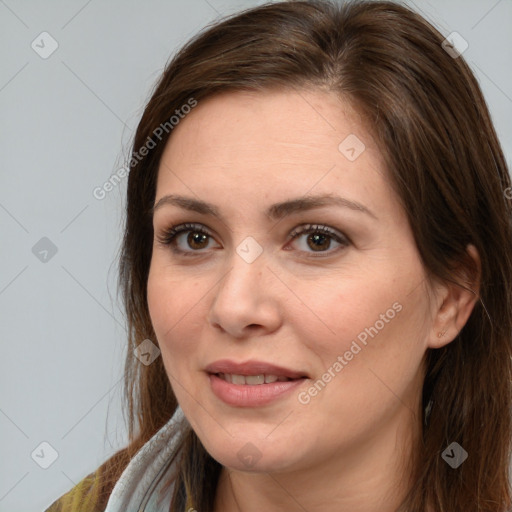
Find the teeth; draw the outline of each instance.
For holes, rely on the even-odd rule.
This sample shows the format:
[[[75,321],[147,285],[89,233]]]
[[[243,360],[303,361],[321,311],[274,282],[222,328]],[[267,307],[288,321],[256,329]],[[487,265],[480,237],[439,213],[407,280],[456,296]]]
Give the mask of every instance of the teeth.
[[[256,385],[263,384],[265,383],[265,379],[263,373],[262,375],[248,376],[245,377],[245,383],[249,385]]]
[[[242,385],[246,384],[246,379],[244,376],[240,375],[232,374],[231,376],[233,385],[234,384]]]
[[[276,382],[276,381],[283,382],[292,380],[288,378],[283,376],[270,375],[264,374],[247,376],[234,374],[219,373],[218,376],[227,382],[232,383],[238,385],[258,385]]]

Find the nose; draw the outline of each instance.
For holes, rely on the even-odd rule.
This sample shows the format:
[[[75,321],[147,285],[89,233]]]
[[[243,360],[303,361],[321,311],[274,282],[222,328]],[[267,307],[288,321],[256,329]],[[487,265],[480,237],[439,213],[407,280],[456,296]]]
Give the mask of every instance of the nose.
[[[251,263],[246,262],[235,252],[230,261],[231,265],[229,269],[221,279],[214,293],[208,316],[209,323],[215,328],[236,338],[268,334],[278,329],[282,322],[281,302],[278,295],[283,292],[279,287],[280,283],[269,269],[265,258],[263,254]]]

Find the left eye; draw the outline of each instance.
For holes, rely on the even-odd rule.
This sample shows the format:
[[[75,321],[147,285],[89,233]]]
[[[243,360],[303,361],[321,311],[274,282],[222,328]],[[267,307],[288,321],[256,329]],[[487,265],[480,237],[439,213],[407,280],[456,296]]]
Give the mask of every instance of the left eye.
[[[329,250],[333,243],[337,244],[336,248],[349,246],[348,240],[340,233],[326,226],[320,225],[306,225],[295,229],[290,235],[291,240],[299,240],[300,250],[304,252],[323,252],[334,252]]]

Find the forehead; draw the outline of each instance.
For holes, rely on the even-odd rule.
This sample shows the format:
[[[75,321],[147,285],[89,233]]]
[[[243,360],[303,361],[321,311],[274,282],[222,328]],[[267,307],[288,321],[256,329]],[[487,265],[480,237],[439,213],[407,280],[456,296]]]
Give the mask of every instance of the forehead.
[[[333,93],[321,91],[270,90],[262,92],[242,91],[224,93],[199,101],[197,106],[174,128],[168,143],[169,151],[186,149],[186,154],[180,155],[180,159],[184,158],[188,161],[200,161],[213,158],[225,162],[242,154],[245,158],[250,153],[270,159],[280,160],[283,155],[296,153],[298,159],[302,153],[308,153],[309,157],[317,157],[338,151],[338,145],[348,134],[358,134],[361,139],[369,139],[363,128],[358,113],[347,103],[342,101]]]
[[[220,193],[228,188],[239,193],[252,194],[265,192],[266,196],[305,195],[313,187],[322,192],[343,188],[352,193],[362,194],[377,186],[379,180],[385,179],[381,155],[371,135],[364,127],[359,113],[333,93],[320,90],[274,90],[262,92],[228,92],[202,100],[173,130],[161,159],[157,188],[157,196],[168,193],[170,189],[211,197],[213,191]],[[354,153],[346,153],[354,146],[357,158],[352,158]]]

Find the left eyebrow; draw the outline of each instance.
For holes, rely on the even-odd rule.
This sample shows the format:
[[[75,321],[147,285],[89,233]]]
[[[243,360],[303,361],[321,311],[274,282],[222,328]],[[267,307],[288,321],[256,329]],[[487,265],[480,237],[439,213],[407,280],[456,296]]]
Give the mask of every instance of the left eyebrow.
[[[274,219],[280,219],[293,213],[306,210],[310,210],[327,206],[336,206],[348,208],[352,210],[366,214],[377,220],[377,217],[371,210],[362,204],[339,196],[331,195],[322,195],[318,196],[310,196],[293,199],[271,205],[267,211],[267,215]]]
[[[348,208],[352,210],[366,214],[377,220],[377,217],[369,208],[358,202],[334,195],[321,195],[317,196],[310,196],[292,199],[282,202],[273,204],[267,209],[266,214],[272,219],[278,220],[297,212],[305,211],[319,208],[327,206],[335,206]],[[159,199],[150,212],[153,213],[166,204],[177,206],[184,209],[206,215],[211,215],[223,221],[224,220],[218,208],[214,205],[194,198],[177,195],[166,195]]]

